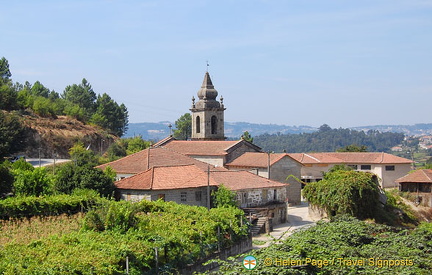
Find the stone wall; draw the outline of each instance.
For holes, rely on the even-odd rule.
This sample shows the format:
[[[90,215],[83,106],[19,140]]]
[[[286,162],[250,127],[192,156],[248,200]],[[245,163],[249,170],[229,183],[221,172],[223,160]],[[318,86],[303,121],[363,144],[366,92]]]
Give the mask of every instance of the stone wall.
[[[288,176],[292,175],[298,179],[302,178],[301,177],[301,167],[302,165],[291,158],[287,156],[279,161],[273,164],[270,169],[270,179],[278,181],[284,183],[288,183],[287,190],[287,199],[290,204],[299,204],[301,201],[301,192],[302,186],[300,182],[298,182],[295,178],[291,177],[287,179]]]
[[[118,190],[119,198],[123,200],[138,201],[145,199],[151,201],[155,201],[163,197],[165,201],[175,201],[173,202],[184,204],[196,206],[202,206],[207,207],[207,187],[200,187],[198,188],[172,189],[173,190]],[[217,188],[213,186],[210,186],[210,193]]]

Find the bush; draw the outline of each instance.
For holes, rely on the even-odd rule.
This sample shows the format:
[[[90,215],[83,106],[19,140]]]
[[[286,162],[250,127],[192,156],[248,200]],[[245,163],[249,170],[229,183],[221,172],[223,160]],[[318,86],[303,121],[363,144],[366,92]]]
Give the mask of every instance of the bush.
[[[43,168],[37,168],[33,170],[15,170],[15,180],[13,186],[13,188],[15,195],[30,196],[34,196],[49,195],[53,193],[53,183],[51,177],[47,173],[46,169],[42,167]]]
[[[312,204],[316,205],[325,209],[329,216],[340,214],[349,214],[361,219],[370,218],[374,218],[377,210],[380,206],[379,198],[380,194],[376,176],[370,173],[354,171],[338,170],[337,171],[326,173],[323,181],[308,183],[302,191],[306,199]]]

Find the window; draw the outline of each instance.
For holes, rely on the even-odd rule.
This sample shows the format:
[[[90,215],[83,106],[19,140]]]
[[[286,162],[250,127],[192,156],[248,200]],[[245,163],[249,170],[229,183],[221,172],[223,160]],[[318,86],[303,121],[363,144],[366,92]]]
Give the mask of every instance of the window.
[[[371,170],[371,165],[361,165],[361,170]]]
[[[165,194],[158,194],[158,199],[160,199],[164,201],[165,201]]]
[[[274,195],[273,200],[276,201],[277,199],[277,191],[278,190],[274,189]]]
[[[395,166],[393,165],[387,165],[389,166],[385,166],[385,170],[388,171],[395,171]]]
[[[353,170],[357,170],[358,169],[357,165],[346,165],[349,167],[353,169]]]
[[[240,193],[241,204],[246,204],[247,202],[247,193]]]
[[[196,118],[196,128],[195,126],[196,130],[196,133],[200,133],[200,118],[198,115]]]
[[[195,200],[198,201],[202,201],[202,191],[196,191],[195,194]]]
[[[217,118],[216,116],[212,116],[211,119],[211,134],[217,134]]]
[[[187,200],[187,192],[181,192],[181,200],[182,202],[186,202]]]

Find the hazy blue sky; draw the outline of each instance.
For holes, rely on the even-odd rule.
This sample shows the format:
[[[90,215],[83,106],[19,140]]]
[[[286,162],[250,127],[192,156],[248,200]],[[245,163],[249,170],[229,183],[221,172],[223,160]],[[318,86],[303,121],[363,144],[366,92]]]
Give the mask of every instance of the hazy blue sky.
[[[61,93],[67,85],[78,84],[84,77],[90,82],[96,93],[108,93],[114,100],[127,106],[131,122],[175,121],[179,116],[189,111],[192,98],[200,88],[206,69],[206,59],[210,64],[209,71],[216,89],[224,97],[226,121],[319,126],[326,123],[333,128],[364,125],[432,123],[432,1],[427,0],[297,1],[268,0],[148,1],[0,1],[0,56],[8,58],[13,81],[33,83],[38,80],[47,87]]]

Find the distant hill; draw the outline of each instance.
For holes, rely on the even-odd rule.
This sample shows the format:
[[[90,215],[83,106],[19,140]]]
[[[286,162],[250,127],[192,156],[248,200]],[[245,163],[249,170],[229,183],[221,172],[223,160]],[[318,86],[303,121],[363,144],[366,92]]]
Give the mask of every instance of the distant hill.
[[[290,134],[311,133],[319,130],[318,128],[309,126],[292,126],[272,124],[261,124],[242,122],[225,122],[225,134],[228,138],[235,139],[239,138],[247,130],[252,136],[252,137],[264,134]],[[170,134],[168,125],[170,124],[174,126],[173,122],[164,121],[156,123],[147,122],[139,123],[130,123],[125,137],[132,137],[138,135],[142,135],[143,139],[156,141],[166,137]],[[432,135],[432,123],[428,124],[402,125],[382,125],[372,126],[350,127],[348,128],[353,130],[362,131],[377,130],[381,132],[386,132],[403,133],[408,136]]]
[[[310,133],[318,130],[317,128],[306,126],[291,126],[271,124],[258,124],[243,122],[225,122],[225,137],[232,139],[239,139],[246,130],[254,136],[267,133],[274,134],[278,133],[285,134],[289,134]],[[138,135],[142,135],[143,139],[156,141],[166,137],[170,134],[169,124],[173,125],[174,130],[174,123],[166,121],[156,123],[147,122],[139,123],[129,123],[127,132],[123,137],[132,137]]]

